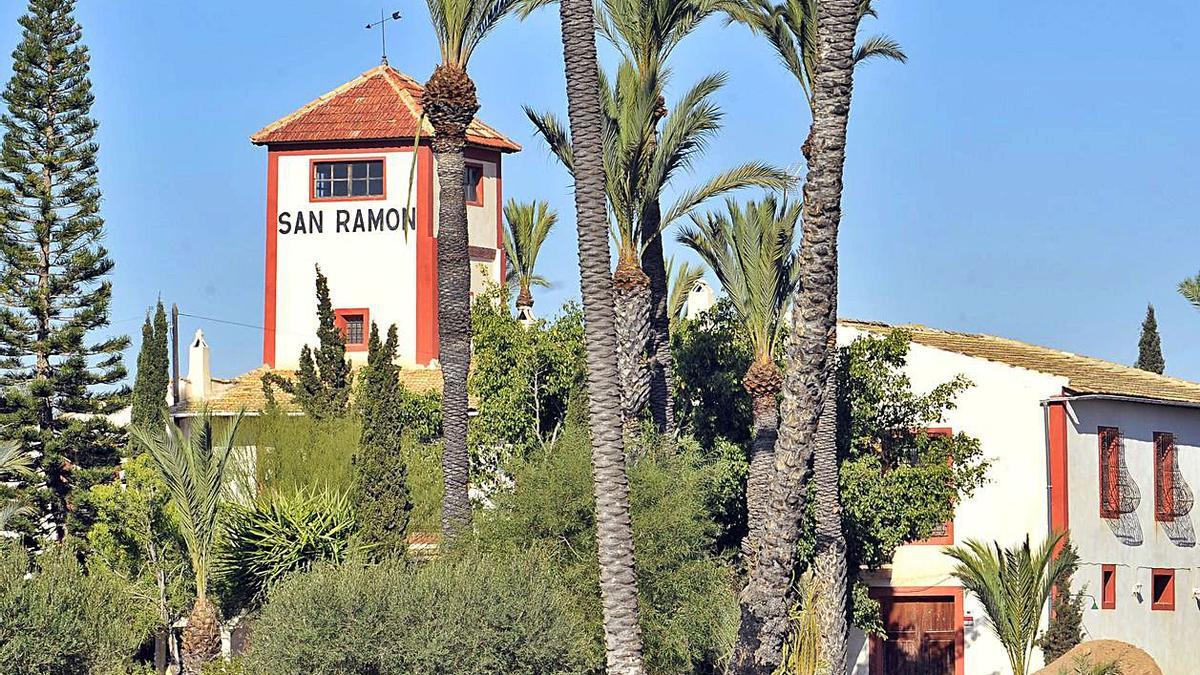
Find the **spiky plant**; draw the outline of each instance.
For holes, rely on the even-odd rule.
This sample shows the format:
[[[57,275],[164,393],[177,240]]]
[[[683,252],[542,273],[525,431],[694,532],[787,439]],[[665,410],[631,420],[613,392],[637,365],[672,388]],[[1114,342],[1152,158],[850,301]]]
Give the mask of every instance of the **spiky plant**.
[[[519,0],[427,0],[431,21],[440,49],[440,62],[425,85],[422,97],[423,111],[435,131],[431,142],[439,186],[437,266],[438,298],[439,359],[443,377],[443,473],[444,487],[442,529],[448,536],[471,521],[471,509],[468,491],[469,461],[467,446],[467,383],[470,355],[470,271],[466,208],[464,191],[466,131],[479,108],[475,85],[466,70],[473,53],[497,24],[513,10]]]
[[[645,241],[694,211],[706,201],[744,187],[757,186],[781,190],[789,181],[785,173],[761,163],[747,163],[718,175],[699,186],[683,192],[667,210],[647,219],[649,202],[657,203],[666,188],[678,174],[690,168],[720,127],[722,113],[712,98],[727,80],[723,74],[707,76],[686,92],[668,113],[663,113],[663,83],[658,73],[643,74],[632,60],[624,59],[618,68],[615,82],[601,75],[601,91],[606,192],[610,221],[617,248],[617,265],[612,278],[616,314],[623,417],[627,435],[633,435],[650,393],[650,364],[647,358],[650,336],[650,281],[640,265]],[[553,152],[569,171],[575,172],[570,136],[553,114],[525,111]],[[655,132],[659,119],[665,117],[661,134]]]
[[[1195,276],[1187,278],[1180,282],[1178,286],[1179,293],[1193,305],[1200,310],[1200,273]]]
[[[1040,619],[1053,587],[1069,569],[1069,557],[1055,554],[1067,534],[1063,531],[1050,536],[1034,550],[1027,535],[1023,543],[1009,548],[1002,548],[998,542],[989,544],[973,539],[944,551],[947,555],[957,561],[953,573],[966,590],[977,596],[989,618],[989,626],[1006,651],[1013,675],[1026,675]]]
[[[667,278],[671,280],[668,296],[668,318],[673,323],[682,317],[683,309],[688,300],[688,296],[695,284],[704,277],[704,266],[693,264],[689,261],[681,261],[677,266],[673,255],[666,263]]]
[[[531,286],[549,287],[549,281],[536,273],[536,262],[542,246],[557,222],[557,214],[547,202],[538,200],[522,203],[510,199],[504,208],[506,226],[503,243],[507,262],[506,282],[519,288],[515,303],[519,313],[521,309],[531,309],[534,303],[530,290]]]
[[[743,545],[743,554],[753,560],[765,518],[768,485],[774,462],[774,449],[778,425],[777,398],[782,382],[782,373],[775,361],[779,342],[782,317],[797,280],[795,236],[801,211],[801,203],[768,195],[762,202],[749,201],[743,207],[731,199],[727,199],[725,212],[691,216],[692,224],[680,229],[678,241],[696,252],[713,271],[721,283],[750,339],[755,355],[743,378],[743,386],[753,401],[755,434],[750,457],[750,472],[747,484],[748,533]]]
[[[217,607],[208,599],[207,590],[218,524],[219,507],[225,482],[227,463],[232,453],[234,438],[241,420],[240,414],[217,439],[211,415],[206,414],[193,419],[186,434],[173,424],[162,427],[132,427],[131,432],[136,441],[148,451],[159,469],[167,487],[194,575],[197,596],[182,636],[183,672],[188,675],[196,675],[220,654],[219,612]]]
[[[20,443],[13,441],[0,442],[0,481],[21,480],[35,476],[33,459]],[[36,510],[27,505],[23,505],[14,500],[7,500],[0,508],[0,531],[6,531],[8,523],[14,518],[23,517],[31,517],[36,515]]]

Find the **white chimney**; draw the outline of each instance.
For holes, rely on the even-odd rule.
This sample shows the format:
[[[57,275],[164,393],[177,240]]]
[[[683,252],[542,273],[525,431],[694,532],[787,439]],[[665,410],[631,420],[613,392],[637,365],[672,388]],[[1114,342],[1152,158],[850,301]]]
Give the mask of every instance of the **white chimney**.
[[[696,281],[691,290],[689,291],[686,302],[686,319],[691,320],[697,318],[703,313],[709,310],[714,304],[714,293],[711,287],[703,278]]]
[[[198,329],[195,334],[189,348],[188,393],[188,400],[206,400],[212,394],[212,386],[210,364],[210,350],[204,338],[202,330]]]

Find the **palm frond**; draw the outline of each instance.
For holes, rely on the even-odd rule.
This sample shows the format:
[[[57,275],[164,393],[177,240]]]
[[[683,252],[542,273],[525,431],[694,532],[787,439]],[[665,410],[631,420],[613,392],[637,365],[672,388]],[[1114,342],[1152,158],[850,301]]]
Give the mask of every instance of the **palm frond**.
[[[546,112],[538,112],[527,106],[522,106],[527,117],[533,124],[537,132],[543,139],[551,151],[571,174],[574,174],[574,161],[569,131],[554,114]]]
[[[668,296],[668,318],[673,321],[681,318],[684,305],[686,304],[689,294],[696,283],[704,277],[704,268],[685,260],[676,265],[673,255],[667,261],[666,266],[667,276],[671,281]]]
[[[465,70],[474,51],[502,19],[524,5],[528,0],[427,0],[431,23],[439,43],[443,63],[457,65]]]
[[[32,507],[18,504],[16,501],[10,500],[0,506],[0,532],[7,532],[9,522],[15,518],[22,517],[35,517],[37,512]]]
[[[26,478],[33,475],[33,459],[16,440],[0,442],[0,479],[17,478]]]
[[[685,217],[709,200],[746,187],[761,187],[769,190],[782,191],[789,188],[795,179],[785,171],[760,162],[750,162],[713,177],[705,183],[680,195],[672,205],[664,214],[661,220],[663,230]]]
[[[506,224],[503,243],[508,267],[506,279],[511,283],[526,287],[533,285],[548,286],[546,280],[535,273],[536,262],[542,246],[557,222],[557,214],[547,202],[538,200],[522,203],[510,199],[504,208],[504,212]]]
[[[876,35],[869,38],[855,48],[853,59],[856,64],[875,58],[880,59],[894,60],[903,63],[907,61],[907,56],[898,42],[889,36],[883,35]]]
[[[1199,310],[1200,308],[1200,273],[1193,277],[1187,278],[1180,282],[1178,286],[1178,290],[1180,294]]]

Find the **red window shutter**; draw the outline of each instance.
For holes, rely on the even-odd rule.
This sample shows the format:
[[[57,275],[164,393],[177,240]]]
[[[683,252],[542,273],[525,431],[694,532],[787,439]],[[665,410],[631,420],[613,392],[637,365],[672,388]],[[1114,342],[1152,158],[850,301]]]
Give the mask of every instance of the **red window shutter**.
[[[1160,522],[1170,522],[1174,520],[1173,474],[1175,463],[1175,447],[1173,433],[1155,432],[1154,437],[1155,460],[1154,464],[1155,470],[1154,482],[1155,488],[1155,510],[1156,520]]]
[[[1115,565],[1109,564],[1102,565],[1101,596],[1101,609],[1116,609],[1116,569]]]
[[[1120,471],[1120,433],[1118,428],[1112,427],[1099,427],[1098,432],[1099,442],[1100,500],[1100,517],[1105,518],[1118,518],[1120,501],[1119,475]]]

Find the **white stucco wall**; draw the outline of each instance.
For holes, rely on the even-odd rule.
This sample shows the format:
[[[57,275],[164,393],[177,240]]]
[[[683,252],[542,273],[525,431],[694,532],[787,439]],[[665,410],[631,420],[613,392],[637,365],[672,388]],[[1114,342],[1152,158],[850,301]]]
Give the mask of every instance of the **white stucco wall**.
[[[1022,541],[1028,532],[1036,543],[1048,532],[1048,509],[1045,425],[1041,401],[1061,392],[1066,379],[920,345],[912,344],[906,368],[915,392],[926,392],[962,373],[975,384],[958,397],[956,408],[948,412],[942,424],[980,439],[983,455],[992,461],[988,482],[956,509],[954,524],[955,544],[974,538],[1010,545]],[[950,574],[953,564],[939,546],[910,545],[899,548],[892,566],[867,579],[869,584],[920,588],[959,585]],[[1002,647],[987,627],[984,612],[974,597],[966,593],[963,612],[973,617],[973,625],[964,627],[965,675],[989,675],[1007,672],[1007,661]],[[854,675],[869,674],[868,645],[859,634],[851,642]],[[859,332],[841,327],[838,342],[847,345]],[[1034,656],[1040,666],[1040,652]]]
[[[497,217],[502,183],[499,179],[499,169],[496,163],[472,158],[467,158],[466,163],[481,166],[483,170],[483,205],[466,204],[469,246],[493,249],[497,252],[490,261],[480,260],[473,257],[470,261],[471,275],[471,293],[483,292],[489,282],[497,284],[501,283],[503,270],[500,269],[498,252],[502,247],[502,241],[498,240]],[[440,184],[436,177],[435,167],[434,192],[435,214],[440,201]]]
[[[1180,471],[1194,492],[1200,484],[1200,409],[1124,401],[1100,400],[1077,400],[1067,403],[1069,507],[1070,530],[1082,562],[1074,580],[1076,590],[1084,586],[1100,605],[1102,564],[1116,565],[1115,610],[1093,609],[1090,597],[1085,604],[1083,622],[1089,639],[1114,638],[1135,644],[1151,654],[1166,674],[1200,672],[1195,649],[1200,632],[1200,606],[1191,594],[1200,584],[1200,554],[1196,547],[1194,514],[1188,514],[1169,526],[1155,521],[1153,432],[1173,432]],[[1104,519],[1099,516],[1099,426],[1118,427],[1122,433],[1127,468],[1142,497],[1136,511],[1117,520]],[[1151,610],[1151,568],[1175,568],[1175,611]],[[1134,595],[1132,589],[1136,582],[1142,583],[1141,598]]]
[[[294,222],[296,211],[323,215],[323,231],[302,233],[294,231],[277,234],[276,368],[295,368],[303,345],[314,342],[317,328],[314,265],[319,263],[329,282],[333,308],[369,308],[371,320],[384,331],[394,322],[398,327],[401,359],[412,362],[415,355],[415,272],[416,230],[409,229],[406,236],[403,225],[394,230],[370,231],[338,231],[337,211],[349,211],[351,217],[380,209],[417,212],[416,181],[409,192],[409,174],[415,169],[411,151],[365,151],[358,153],[309,155],[301,154],[278,156],[278,214],[289,213]],[[386,200],[310,201],[310,160],[330,161],[381,156],[385,158]],[[365,359],[365,352],[356,352],[350,358]]]

